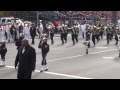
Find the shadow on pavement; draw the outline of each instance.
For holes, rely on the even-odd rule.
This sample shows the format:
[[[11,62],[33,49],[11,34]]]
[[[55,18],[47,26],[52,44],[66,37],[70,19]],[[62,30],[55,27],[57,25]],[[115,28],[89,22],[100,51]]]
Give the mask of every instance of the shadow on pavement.
[[[113,59],[115,62],[119,62],[120,64],[120,57],[117,57]]]
[[[63,46],[62,44],[58,44],[54,47],[58,47]]]
[[[0,76],[1,77],[8,77],[13,74],[16,74],[17,72],[17,70],[13,69],[9,69],[1,71]],[[16,76],[17,78],[17,75]]]

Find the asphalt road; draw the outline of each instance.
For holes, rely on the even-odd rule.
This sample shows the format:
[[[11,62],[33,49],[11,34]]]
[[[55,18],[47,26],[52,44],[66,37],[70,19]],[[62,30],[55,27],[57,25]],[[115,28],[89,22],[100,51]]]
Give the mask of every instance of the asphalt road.
[[[50,45],[50,51],[47,57],[48,67],[49,67],[49,71],[47,72],[40,73],[41,63],[42,58],[41,57],[41,51],[38,47],[39,40],[37,38],[35,41],[35,45],[31,45],[36,49],[37,56],[36,69],[34,73],[33,71],[32,78],[33,79],[120,79],[120,62],[119,53],[117,47],[113,44],[115,44],[115,40],[111,41],[109,46],[107,46],[105,38],[96,44],[96,47],[93,47],[93,44],[91,40],[91,47],[89,50],[89,54],[87,55],[85,54],[86,50],[85,46],[83,44],[84,39],[80,39],[79,41],[80,42],[73,46],[72,44],[71,37],[70,35],[68,38],[68,43],[61,45],[61,42],[60,37],[55,37],[54,39],[55,43],[54,45]],[[2,68],[0,68],[0,79],[16,79],[17,77],[17,70],[14,69],[14,62],[17,52],[16,47],[13,42],[12,44],[7,44],[8,51],[6,57],[6,67]],[[50,40],[48,40],[49,45],[50,44]],[[31,43],[31,39],[29,42]]]

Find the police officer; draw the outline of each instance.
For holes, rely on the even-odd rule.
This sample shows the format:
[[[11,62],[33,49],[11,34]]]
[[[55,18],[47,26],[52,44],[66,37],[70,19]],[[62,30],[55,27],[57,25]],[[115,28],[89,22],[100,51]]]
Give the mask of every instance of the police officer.
[[[40,72],[47,71],[48,71],[48,68],[46,60],[47,54],[49,51],[49,45],[47,43],[47,38],[43,38],[43,42],[41,46],[42,54],[42,64],[41,62],[42,67]]]

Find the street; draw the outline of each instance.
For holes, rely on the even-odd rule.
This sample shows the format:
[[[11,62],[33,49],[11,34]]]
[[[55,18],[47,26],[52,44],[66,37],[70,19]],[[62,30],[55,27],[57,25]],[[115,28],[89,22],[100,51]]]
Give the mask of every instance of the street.
[[[49,70],[46,72],[40,73],[42,56],[41,54],[41,50],[39,49],[38,48],[39,39],[35,39],[35,45],[32,45],[36,50],[37,57],[36,68],[32,75],[32,79],[120,79],[120,59],[118,50],[116,46],[115,45],[115,40],[113,40],[107,47],[107,42],[105,36],[104,39],[99,41],[96,45],[96,47],[93,47],[93,44],[91,40],[91,48],[89,49],[89,53],[88,55],[84,54],[86,53],[86,48],[83,44],[84,39],[80,39],[78,44],[77,42],[77,44],[73,46],[72,43],[71,36],[68,37],[68,42],[63,45],[61,45],[61,42],[60,37],[54,37],[54,41],[55,41],[54,45],[50,45],[50,51],[48,54],[47,59]],[[6,44],[8,51],[6,57],[6,67],[4,67],[0,68],[0,79],[17,79],[17,70],[14,69],[14,63],[17,52],[17,51],[16,47],[14,43],[10,43],[9,45],[8,43]],[[50,38],[48,41],[48,44],[50,44]],[[31,38],[29,42],[31,45]]]

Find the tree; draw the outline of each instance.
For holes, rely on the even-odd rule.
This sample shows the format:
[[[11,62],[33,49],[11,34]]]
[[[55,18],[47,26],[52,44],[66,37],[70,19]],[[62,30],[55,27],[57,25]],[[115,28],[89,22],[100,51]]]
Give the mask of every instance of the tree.
[[[5,17],[14,16],[14,17],[23,19],[28,20],[34,20],[35,19],[36,21],[36,11],[0,11],[0,17]]]

